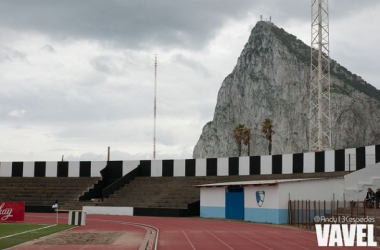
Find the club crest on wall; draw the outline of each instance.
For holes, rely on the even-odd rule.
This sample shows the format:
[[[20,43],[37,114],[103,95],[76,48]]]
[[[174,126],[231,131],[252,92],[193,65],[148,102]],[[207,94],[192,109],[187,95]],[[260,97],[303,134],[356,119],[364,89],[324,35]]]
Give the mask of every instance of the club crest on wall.
[[[259,207],[261,207],[263,205],[265,197],[265,191],[256,191],[256,200]]]

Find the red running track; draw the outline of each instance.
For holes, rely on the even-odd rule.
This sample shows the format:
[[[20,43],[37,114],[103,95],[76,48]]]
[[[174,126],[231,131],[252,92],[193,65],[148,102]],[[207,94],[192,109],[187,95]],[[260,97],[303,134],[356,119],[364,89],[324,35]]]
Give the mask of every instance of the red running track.
[[[133,235],[127,243],[122,245],[50,245],[38,245],[26,244],[13,249],[26,249],[38,250],[67,249],[73,250],[86,249],[138,249],[146,233],[146,229],[122,223],[125,222],[142,223],[159,228],[158,250],[247,250],[255,249],[259,250],[282,249],[320,249],[317,244],[316,235],[314,232],[291,227],[222,220],[215,220],[195,218],[175,218],[124,216],[96,215],[87,215],[86,226],[79,227],[60,233],[64,234],[82,232],[129,232]],[[55,223],[55,216],[51,214],[26,214],[26,223]],[[59,223],[67,223],[67,214],[60,214]],[[365,247],[338,247],[341,249],[368,249]]]

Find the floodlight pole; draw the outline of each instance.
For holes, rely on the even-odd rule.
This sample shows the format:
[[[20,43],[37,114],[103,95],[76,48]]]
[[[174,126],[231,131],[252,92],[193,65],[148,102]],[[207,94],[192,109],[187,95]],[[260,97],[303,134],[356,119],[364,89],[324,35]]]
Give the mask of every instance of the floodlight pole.
[[[319,151],[331,149],[331,136],[332,132],[331,125],[331,110],[330,87],[330,69],[329,46],[329,21],[328,0],[312,0],[311,9],[311,53],[310,76],[310,100],[309,104],[310,112],[309,139],[309,147],[310,151]]]

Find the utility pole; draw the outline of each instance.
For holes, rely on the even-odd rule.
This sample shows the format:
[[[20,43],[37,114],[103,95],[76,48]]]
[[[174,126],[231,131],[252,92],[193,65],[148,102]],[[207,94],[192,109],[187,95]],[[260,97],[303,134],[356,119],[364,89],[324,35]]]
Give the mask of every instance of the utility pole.
[[[311,55],[310,78],[310,100],[309,104],[310,112],[309,141],[309,147],[310,151],[319,151],[331,149],[331,139],[332,129],[331,125],[330,86],[330,68],[329,45],[329,19],[328,0],[312,0],[311,5]]]
[[[107,161],[110,161],[110,146],[108,146],[108,152],[107,157]]]
[[[156,119],[157,103],[156,105],[157,97],[157,61],[157,53],[155,56],[155,61],[154,66],[155,64],[154,79],[154,125],[153,142],[153,159],[157,158],[156,157]]]

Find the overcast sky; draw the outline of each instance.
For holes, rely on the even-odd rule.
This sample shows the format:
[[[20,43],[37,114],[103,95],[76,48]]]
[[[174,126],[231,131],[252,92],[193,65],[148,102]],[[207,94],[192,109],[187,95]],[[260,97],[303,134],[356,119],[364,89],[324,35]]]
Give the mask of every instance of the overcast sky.
[[[105,160],[107,147],[111,145],[111,160],[146,159],[152,158],[154,64],[154,55],[158,54],[157,159],[182,158],[191,158],[193,149],[206,122],[212,120],[218,91],[224,78],[231,72],[244,45],[247,41],[251,30],[262,15],[266,18],[271,16],[274,23],[309,44],[310,40],[310,1],[302,0],[194,0],[190,1],[168,0],[96,0],[67,0],[63,1],[37,0],[0,0],[0,161],[32,161],[59,160],[63,154],[66,160]],[[330,45],[332,58],[376,87],[380,88],[379,60],[380,56],[380,2],[371,0],[330,0]]]

